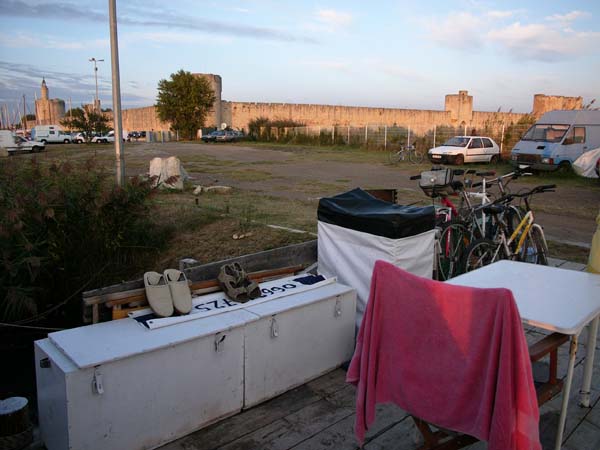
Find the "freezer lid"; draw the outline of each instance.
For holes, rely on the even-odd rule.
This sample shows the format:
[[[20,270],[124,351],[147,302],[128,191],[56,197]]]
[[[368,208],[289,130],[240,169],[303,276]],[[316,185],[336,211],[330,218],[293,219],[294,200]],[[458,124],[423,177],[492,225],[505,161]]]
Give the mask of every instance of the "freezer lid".
[[[266,302],[254,305],[247,303],[248,306],[244,309],[260,317],[266,317],[286,311],[303,307],[307,305],[350,293],[355,293],[354,289],[348,286],[336,282],[313,289]]]
[[[188,341],[225,332],[230,329],[242,326],[251,321],[256,320],[256,316],[244,310],[238,310],[227,313],[156,330],[150,330],[142,328],[136,321],[129,319],[124,319],[107,322],[66,330],[49,334],[48,338],[70,359],[81,369],[99,365],[182,343]]]

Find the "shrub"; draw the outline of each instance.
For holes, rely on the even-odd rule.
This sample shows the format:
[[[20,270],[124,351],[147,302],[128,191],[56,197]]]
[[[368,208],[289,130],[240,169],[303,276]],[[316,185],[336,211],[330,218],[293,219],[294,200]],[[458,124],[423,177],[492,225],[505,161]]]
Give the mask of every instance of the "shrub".
[[[42,165],[35,159],[30,161],[12,160],[0,166],[0,321],[32,322],[32,317],[50,318],[64,326],[76,325],[80,320],[80,292],[106,283],[117,281],[121,275],[130,273],[132,265],[138,264],[153,251],[152,247],[161,246],[167,239],[169,230],[152,222],[147,200],[153,191],[149,182],[133,178],[122,189],[113,185],[113,175],[97,167],[93,159],[77,166],[67,162]]]

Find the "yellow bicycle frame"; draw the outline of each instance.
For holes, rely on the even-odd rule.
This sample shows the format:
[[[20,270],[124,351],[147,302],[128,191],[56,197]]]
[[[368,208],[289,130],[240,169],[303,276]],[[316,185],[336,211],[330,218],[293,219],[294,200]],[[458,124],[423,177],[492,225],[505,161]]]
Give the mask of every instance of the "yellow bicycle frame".
[[[532,226],[534,221],[532,212],[528,211],[512,234],[507,242],[508,247],[514,241],[522,230],[521,238],[520,236],[516,249],[513,253],[518,255]]]

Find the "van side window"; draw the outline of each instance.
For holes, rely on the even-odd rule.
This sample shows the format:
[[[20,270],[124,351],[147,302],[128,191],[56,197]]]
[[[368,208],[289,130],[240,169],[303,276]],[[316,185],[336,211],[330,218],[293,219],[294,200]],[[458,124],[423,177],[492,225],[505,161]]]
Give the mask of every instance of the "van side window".
[[[49,134],[54,135],[55,133],[55,131],[51,130],[50,129]]]
[[[569,145],[574,144],[585,143],[586,139],[586,127],[573,127],[568,133],[563,142],[563,145]]]

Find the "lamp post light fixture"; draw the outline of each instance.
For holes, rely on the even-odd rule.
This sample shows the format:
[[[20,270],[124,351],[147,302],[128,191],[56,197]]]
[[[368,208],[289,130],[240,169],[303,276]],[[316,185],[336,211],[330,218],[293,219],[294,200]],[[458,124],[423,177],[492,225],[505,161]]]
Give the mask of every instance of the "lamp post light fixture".
[[[104,62],[104,59],[97,59],[93,57],[89,59],[89,61],[94,63],[95,85],[95,91],[94,110],[99,113],[100,107],[99,103],[98,82],[98,78],[97,74],[98,70],[97,66],[97,62]]]

